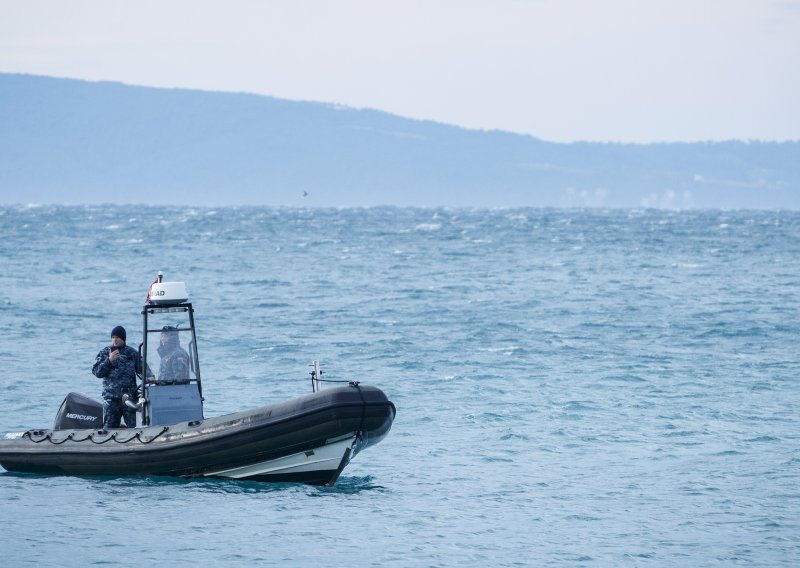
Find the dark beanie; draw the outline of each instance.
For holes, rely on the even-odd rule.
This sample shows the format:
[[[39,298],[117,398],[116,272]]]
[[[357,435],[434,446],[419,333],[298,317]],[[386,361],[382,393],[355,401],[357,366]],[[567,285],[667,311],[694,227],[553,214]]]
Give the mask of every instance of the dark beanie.
[[[126,339],[126,330],[121,326],[117,326],[113,328],[111,332],[111,337],[116,336],[123,340],[125,343]]]

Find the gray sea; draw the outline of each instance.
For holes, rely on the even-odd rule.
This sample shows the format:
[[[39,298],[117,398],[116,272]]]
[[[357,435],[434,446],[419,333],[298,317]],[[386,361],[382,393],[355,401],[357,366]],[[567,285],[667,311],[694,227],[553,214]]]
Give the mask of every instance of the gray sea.
[[[345,209],[101,206],[0,206],[0,432],[51,427],[61,401],[71,391],[99,398],[100,383],[89,370],[115,324],[127,327],[129,345],[141,342],[141,309],[149,284],[161,269],[167,280],[185,281],[195,308],[207,417],[272,403],[310,392],[309,363],[317,358],[330,380],[356,380],[382,388],[398,408],[393,429],[382,442],[358,455],[334,487],[210,480],[65,477],[0,473],[0,548],[3,566],[689,566],[798,566],[800,556],[800,212],[535,209],[484,210],[389,208]]]

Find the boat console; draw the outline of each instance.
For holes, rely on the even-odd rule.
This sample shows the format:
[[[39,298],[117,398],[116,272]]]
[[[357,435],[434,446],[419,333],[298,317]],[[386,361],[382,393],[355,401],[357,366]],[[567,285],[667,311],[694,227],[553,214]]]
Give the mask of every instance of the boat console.
[[[126,401],[127,405],[137,410],[137,426],[154,426],[203,419],[203,405],[202,388],[192,304],[188,300],[185,282],[164,282],[161,271],[149,289],[142,312],[143,318],[143,341],[139,348],[140,359],[144,362],[139,376],[141,393],[138,401]]]

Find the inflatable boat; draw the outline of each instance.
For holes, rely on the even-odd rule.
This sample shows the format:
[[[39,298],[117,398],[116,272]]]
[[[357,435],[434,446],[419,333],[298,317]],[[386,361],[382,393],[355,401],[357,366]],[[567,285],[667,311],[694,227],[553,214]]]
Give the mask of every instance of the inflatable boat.
[[[125,402],[136,414],[136,427],[102,429],[102,405],[83,395],[71,392],[60,406],[53,429],[33,429],[5,434],[0,441],[0,465],[8,471],[45,474],[113,476],[152,475],[187,477],[219,477],[271,482],[298,482],[332,486],[352,458],[362,450],[381,441],[390,430],[397,409],[380,389],[354,382],[324,389],[318,362],[314,361],[311,373],[312,393],[288,401],[212,418],[203,417],[203,401],[192,306],[181,282],[162,282],[161,275],[151,287],[143,312],[143,341],[139,348],[140,360],[146,363],[138,374],[139,389],[136,397]],[[163,346],[165,334],[175,334],[174,344],[187,344],[188,373],[181,377],[161,377],[150,370],[158,368],[166,353],[154,347],[158,337]]]

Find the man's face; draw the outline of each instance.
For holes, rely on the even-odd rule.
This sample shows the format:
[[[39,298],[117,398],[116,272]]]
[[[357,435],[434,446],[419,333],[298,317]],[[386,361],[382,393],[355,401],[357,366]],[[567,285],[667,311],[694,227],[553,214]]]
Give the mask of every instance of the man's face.
[[[112,345],[116,347],[120,347],[124,345],[125,342],[120,338],[117,336],[112,336]]]

